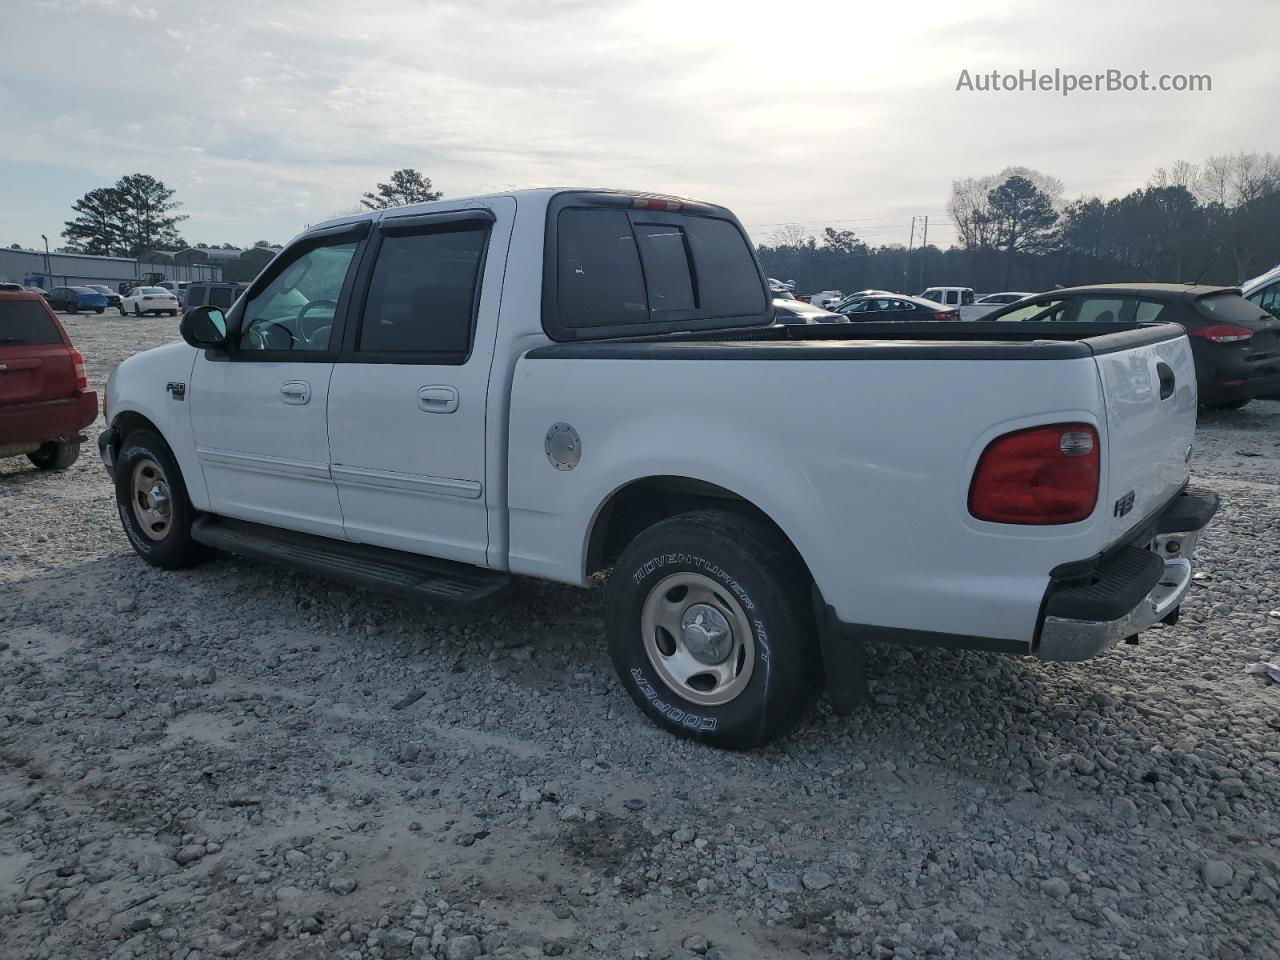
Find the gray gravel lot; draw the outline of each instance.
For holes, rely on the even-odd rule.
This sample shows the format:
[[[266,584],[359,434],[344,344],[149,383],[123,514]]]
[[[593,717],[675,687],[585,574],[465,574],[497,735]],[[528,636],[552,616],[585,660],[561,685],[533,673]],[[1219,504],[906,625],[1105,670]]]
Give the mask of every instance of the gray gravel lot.
[[[1224,495],[1225,506],[1200,546],[1201,575],[1180,622],[1088,664],[1045,664],[988,654],[875,649],[875,706],[839,719],[822,703],[792,736],[764,752],[726,755],[671,738],[646,723],[614,680],[602,639],[602,594],[529,581],[506,608],[471,620],[222,556],[186,573],[157,572],[135,557],[119,527],[107,478],[91,447],[67,474],[40,474],[23,459],[0,462],[0,958],[422,957],[791,958],[807,957],[1280,958],[1280,685],[1242,671],[1246,663],[1280,657],[1280,402],[1256,402],[1239,412],[1203,418],[1194,474]],[[177,336],[174,318],[126,319],[112,313],[63,318],[98,387],[125,356]]]

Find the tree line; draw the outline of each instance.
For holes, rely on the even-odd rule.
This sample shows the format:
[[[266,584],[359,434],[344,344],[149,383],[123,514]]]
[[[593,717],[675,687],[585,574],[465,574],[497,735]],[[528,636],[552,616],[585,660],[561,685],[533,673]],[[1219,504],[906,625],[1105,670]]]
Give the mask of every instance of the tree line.
[[[769,276],[796,281],[801,290],[877,288],[911,290],[929,284],[956,284],[983,290],[1010,289],[1040,290],[1083,283],[1125,281],[1236,283],[1273,266],[1280,258],[1280,158],[1270,153],[1241,153],[1212,156],[1200,164],[1183,161],[1155,170],[1145,185],[1121,197],[1106,200],[1095,194],[1064,203],[1062,181],[1025,167],[1010,167],[988,177],[955,179],[946,210],[956,229],[956,243],[945,251],[934,245],[911,251],[898,244],[869,246],[852,231],[826,227],[820,239],[792,224],[775,233],[757,249]]]
[[[75,217],[65,222],[62,234],[65,243],[58,252],[134,257],[149,251],[175,251],[187,247],[178,226],[190,217],[178,211],[183,204],[175,199],[176,191],[149,174],[137,173],[122,177],[112,185],[90,190],[71,206]],[[360,209],[376,209],[437,200],[443,196],[442,192],[434,190],[430,179],[412,167],[393,171],[388,183],[376,183],[376,190],[362,194]],[[234,245],[199,242],[193,246],[203,249],[239,249]],[[272,247],[270,241],[258,240],[254,247]]]

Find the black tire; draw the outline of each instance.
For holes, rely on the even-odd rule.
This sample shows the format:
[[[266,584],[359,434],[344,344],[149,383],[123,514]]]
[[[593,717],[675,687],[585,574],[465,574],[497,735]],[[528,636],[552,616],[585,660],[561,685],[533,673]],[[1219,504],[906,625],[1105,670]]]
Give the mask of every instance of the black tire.
[[[74,304],[68,304],[65,308],[65,312],[69,314],[78,314],[78,305]]]
[[[176,317],[177,315],[177,311],[169,311],[168,310],[167,315],[171,317]]]
[[[1249,403],[1251,398],[1246,398],[1223,402],[1206,404],[1207,408],[1215,410],[1237,410],[1242,408]]]
[[[138,305],[135,302],[134,309],[134,314],[135,318],[142,318],[143,315]]]
[[[27,455],[32,464],[42,470],[65,470],[74,464],[79,457],[81,444],[76,440],[68,441],[53,441],[43,444],[40,449]]]
[[[681,736],[718,747],[743,750],[759,746],[791,730],[818,691],[821,671],[808,577],[800,557],[779,533],[759,520],[725,511],[708,510],[682,514],[649,527],[628,545],[613,570],[608,587],[607,631],[610,654],[622,683],[641,710],[658,725]],[[673,583],[691,574],[715,585],[713,607],[728,612],[735,607],[745,615],[753,649],[753,665],[745,685],[725,703],[705,704],[691,700],[657,670],[653,657],[663,658],[663,640],[645,640],[645,606],[661,585]],[[681,603],[681,585],[664,591],[674,610]],[[693,604],[680,616],[683,623],[695,609],[708,604]],[[733,648],[739,644],[735,631],[731,631]],[[673,636],[667,631],[664,641],[669,645]]]
[[[101,308],[95,308],[95,313],[99,315],[103,314],[105,311],[105,307]]]
[[[122,442],[115,462],[114,475],[117,507],[124,530],[136,553],[151,565],[168,569],[187,568],[204,557],[205,549],[190,537],[190,529],[197,515],[189,500],[179,467],[166,443],[151,430],[141,429],[131,432]],[[142,523],[134,509],[135,491],[133,485],[135,468],[147,461],[159,466],[166,489],[169,511],[167,527],[158,540],[143,531]]]
[[[127,312],[124,307],[122,303],[118,307],[119,314],[123,317],[127,316]]]

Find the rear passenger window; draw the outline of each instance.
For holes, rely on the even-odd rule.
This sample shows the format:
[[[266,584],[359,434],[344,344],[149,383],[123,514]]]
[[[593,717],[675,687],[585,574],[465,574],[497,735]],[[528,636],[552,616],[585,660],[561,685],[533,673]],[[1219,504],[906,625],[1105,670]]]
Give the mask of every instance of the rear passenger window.
[[[1148,322],[1153,322],[1159,319],[1165,308],[1165,304],[1161,302],[1143,300],[1138,302],[1135,314],[1134,321],[1139,323]]]
[[[1078,322],[1114,323],[1119,321],[1124,301],[1120,298],[1103,298],[1087,297],[1080,300],[1076,318]]]
[[[470,224],[464,228],[403,235],[390,235],[383,238],[371,278],[356,349],[361,353],[447,354],[460,364],[470,349],[477,285],[489,227]]]
[[[0,300],[0,347],[62,344],[62,338],[42,304],[27,300]]]

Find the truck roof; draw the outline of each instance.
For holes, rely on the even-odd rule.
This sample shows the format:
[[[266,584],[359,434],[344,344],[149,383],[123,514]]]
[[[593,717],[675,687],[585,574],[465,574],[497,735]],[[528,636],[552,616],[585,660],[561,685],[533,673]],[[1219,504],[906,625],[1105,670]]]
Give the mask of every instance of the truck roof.
[[[1041,297],[1062,294],[1076,295],[1083,294],[1105,294],[1139,296],[1147,296],[1165,299],[1183,297],[1194,300],[1215,294],[1239,292],[1239,287],[1231,286],[1165,283],[1109,283],[1076,286],[1047,291],[1036,295]]]
[[[298,236],[344,224],[376,220],[391,210],[398,216],[432,212],[436,209],[455,209],[460,205],[507,197],[531,203],[544,209],[554,196],[564,193],[580,193],[610,195],[674,201],[685,207],[699,207],[729,214],[728,209],[710,202],[668,194],[646,191],[599,187],[541,187],[517,189],[484,194],[445,198],[440,200],[389,208],[384,208],[332,219],[311,225]]]

